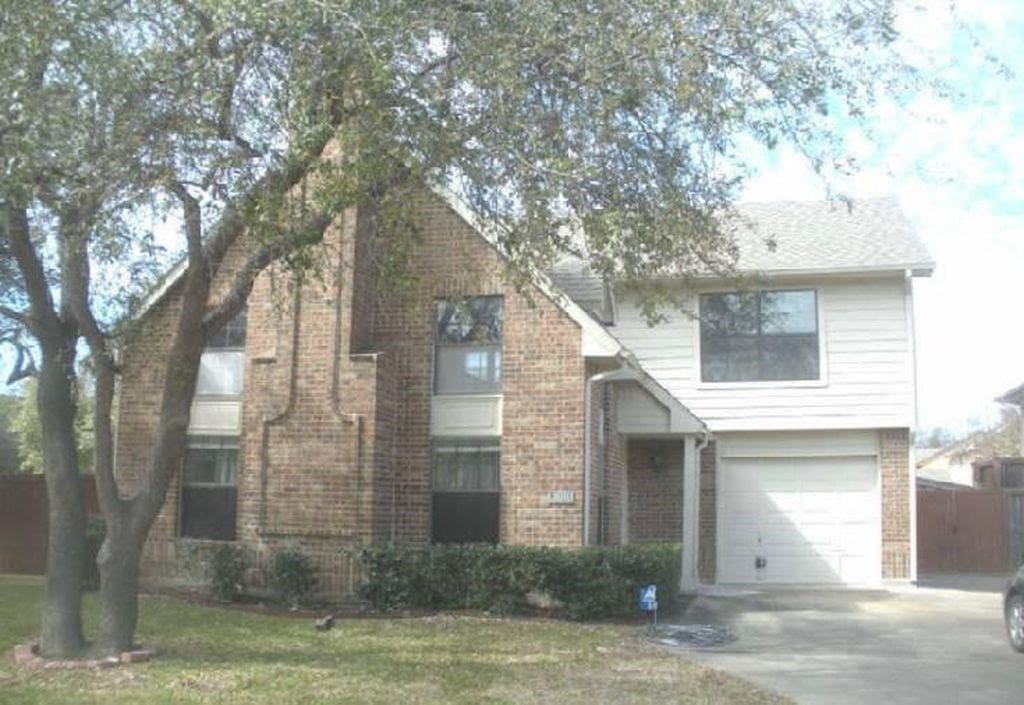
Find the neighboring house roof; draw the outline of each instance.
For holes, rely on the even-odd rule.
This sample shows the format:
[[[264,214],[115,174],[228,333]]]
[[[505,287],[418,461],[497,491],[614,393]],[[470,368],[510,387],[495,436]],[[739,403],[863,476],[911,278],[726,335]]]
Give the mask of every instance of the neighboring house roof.
[[[963,484],[956,482],[939,480],[920,476],[916,477],[916,486],[920,489],[951,490],[949,491],[960,490],[971,490],[975,489],[971,485]]]
[[[733,230],[740,252],[738,270],[745,272],[781,273],[786,272],[858,272],[911,270],[918,275],[929,275],[935,264],[894,198],[857,199],[849,204],[833,201],[750,203],[739,204],[737,209],[741,219]]]
[[[916,465],[926,462],[935,456],[940,454],[945,449],[942,447],[913,447],[913,455]]]
[[[972,462],[983,455],[984,451],[975,446],[974,436],[954,442],[942,448],[914,448],[914,462],[918,479],[956,485],[961,487],[973,485],[973,473]]]
[[[926,449],[914,448],[914,455],[915,464],[917,468],[929,467],[946,467],[953,465],[969,464],[973,460],[986,454],[984,450],[976,447],[976,438],[972,435],[939,448]]]
[[[1016,387],[1002,394],[1001,396],[996,398],[997,402],[1016,405],[1024,407],[1024,382]]]

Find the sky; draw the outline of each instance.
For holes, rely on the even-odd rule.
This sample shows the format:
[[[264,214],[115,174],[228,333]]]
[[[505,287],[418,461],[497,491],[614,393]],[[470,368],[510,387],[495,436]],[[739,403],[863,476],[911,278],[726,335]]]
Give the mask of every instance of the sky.
[[[759,172],[748,181],[740,200],[797,200],[825,198],[830,188],[855,198],[895,195],[937,264],[932,277],[915,280],[914,290],[917,349],[919,428],[943,427],[960,432],[995,422],[1000,407],[993,398],[1024,381],[1024,165],[1024,0],[974,0],[954,5],[938,0],[905,3],[898,18],[903,52],[912,62],[937,72],[956,94],[946,98],[927,90],[911,98],[907,106],[884,102],[868,115],[866,130],[850,126],[844,135],[847,149],[857,156],[862,168],[855,176],[823,182],[796,151],[783,149],[766,156]]]

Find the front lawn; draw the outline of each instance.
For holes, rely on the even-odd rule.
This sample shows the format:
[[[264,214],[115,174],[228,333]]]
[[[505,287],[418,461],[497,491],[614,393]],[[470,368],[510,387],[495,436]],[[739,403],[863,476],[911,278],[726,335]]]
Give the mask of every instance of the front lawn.
[[[101,671],[29,672],[15,668],[9,660],[10,648],[37,633],[42,583],[38,578],[0,575],[0,701],[6,705],[25,703],[103,703],[272,703],[276,705],[326,703],[559,703],[643,703],[758,704],[791,702],[741,681],[701,666],[643,640],[637,627],[445,615],[399,619],[342,619],[333,631],[317,634],[308,619],[198,606],[166,597],[144,597],[139,640],[157,647],[161,655],[153,662]],[[95,600],[86,600],[87,629],[92,631],[96,617]]]

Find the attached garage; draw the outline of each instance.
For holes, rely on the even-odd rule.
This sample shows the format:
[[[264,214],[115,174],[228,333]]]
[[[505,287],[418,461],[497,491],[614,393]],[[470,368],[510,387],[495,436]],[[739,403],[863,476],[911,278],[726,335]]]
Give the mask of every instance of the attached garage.
[[[720,438],[717,478],[717,562],[719,583],[831,584],[864,585],[877,584],[881,578],[881,510],[877,435],[873,432],[721,434]]]

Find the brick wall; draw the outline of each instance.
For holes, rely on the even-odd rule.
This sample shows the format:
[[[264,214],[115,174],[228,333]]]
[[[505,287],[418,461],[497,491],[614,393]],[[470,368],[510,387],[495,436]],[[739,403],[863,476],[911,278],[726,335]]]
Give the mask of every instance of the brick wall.
[[[300,545],[315,558],[324,591],[345,591],[355,580],[352,557],[362,545],[392,541],[422,543],[429,540],[431,500],[429,412],[432,389],[433,329],[436,298],[499,294],[504,297],[503,364],[504,425],[501,443],[501,539],[508,543],[578,546],[582,541],[583,388],[585,375],[579,328],[552,302],[536,291],[523,295],[507,284],[500,258],[448,206],[424,192],[413,205],[421,239],[411,247],[408,278],[400,289],[374,281],[373,262],[390,235],[375,231],[372,211],[347,212],[326,235],[323,276],[298,283],[284,272],[268,271],[259,277],[250,295],[238,475],[237,536],[253,557],[252,584],[264,585],[270,552],[279,545]],[[156,426],[163,362],[180,302],[173,291],[147,314],[127,345],[121,389],[118,440],[119,474],[127,488],[144,465]],[[212,542],[176,538],[178,486],[174,483],[148,542],[143,571],[152,580],[193,582],[202,579]],[[611,444],[607,451],[607,492],[621,496],[620,452]],[[242,243],[229,254],[213,289],[222,292],[246,252]],[[573,490],[574,504],[549,507],[546,496],[552,490]]]
[[[591,517],[589,541],[592,545],[617,545],[623,542],[626,495],[626,473],[625,440],[616,430],[616,398],[617,384],[597,381],[592,383],[590,436],[591,442]],[[615,369],[615,365],[588,361],[585,372],[587,379],[595,375]]]
[[[716,471],[717,459],[715,443],[712,441],[701,451],[699,484],[700,488],[700,500],[698,562],[699,579],[705,583],[714,583],[716,578],[717,511],[716,496]]]
[[[394,363],[398,411],[395,456],[396,539],[408,542],[426,542],[429,538],[431,493],[429,411],[431,395],[435,301],[439,298],[501,294],[504,298],[502,355],[504,427],[501,442],[501,501],[500,530],[502,542],[526,544],[580,545],[582,521],[583,399],[584,366],[579,329],[555,304],[534,290],[529,296],[518,293],[507,283],[501,259],[453,212],[439,200],[425,194],[413,204],[423,240],[410,249],[410,280],[399,292],[383,292],[376,297],[372,336],[377,347],[388,352]],[[576,499],[571,506],[548,506],[548,492],[572,489]]]
[[[628,540],[628,527],[625,523],[628,519],[628,492],[626,439],[617,432],[617,408],[616,393],[619,388],[618,384],[606,384],[602,401],[604,405],[604,444],[601,450],[603,463],[605,470],[605,487],[607,507],[607,523],[606,542],[611,545],[620,545]]]
[[[629,498],[629,536],[631,542],[656,541],[681,541],[683,527],[683,463],[684,449],[682,440],[657,440],[635,439],[629,441],[627,446]]]
[[[910,529],[909,478],[909,430],[905,428],[879,429],[879,460],[881,472],[882,520],[882,579],[908,579],[910,575]]]

